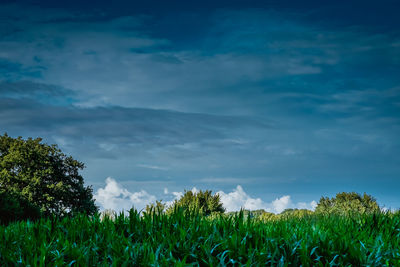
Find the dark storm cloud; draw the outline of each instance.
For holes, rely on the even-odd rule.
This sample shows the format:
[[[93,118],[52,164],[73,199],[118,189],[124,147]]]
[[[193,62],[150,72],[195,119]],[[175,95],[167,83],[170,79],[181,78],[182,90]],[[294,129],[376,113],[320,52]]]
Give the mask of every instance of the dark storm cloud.
[[[271,93],[280,92],[310,93],[320,96],[331,94],[346,87],[338,88],[338,81],[349,81],[362,79],[364,84],[370,84],[379,79],[383,80],[386,88],[394,87],[399,81],[395,72],[399,64],[398,39],[392,31],[384,34],[370,33],[363,27],[345,27],[335,31],[321,29],[321,26],[304,23],[307,18],[301,14],[282,16],[280,12],[260,9],[231,10],[223,9],[212,12],[206,16],[207,26],[189,46],[180,51],[175,41],[158,37],[152,27],[155,18],[136,15],[86,21],[75,20],[73,15],[69,21],[53,19],[68,17],[68,11],[56,9],[50,14],[37,6],[37,13],[44,14],[39,21],[35,12],[30,13],[32,25],[25,29],[25,34],[13,36],[12,45],[2,44],[8,57],[28,68],[46,65],[40,72],[46,80],[78,91],[81,102],[90,106],[102,104],[183,110],[187,112],[205,112],[234,114],[267,113],[269,109],[257,102],[268,102]],[[28,36],[41,36],[28,43],[23,39]],[[114,89],[110,94],[111,83]],[[43,23],[49,17],[49,23]]]

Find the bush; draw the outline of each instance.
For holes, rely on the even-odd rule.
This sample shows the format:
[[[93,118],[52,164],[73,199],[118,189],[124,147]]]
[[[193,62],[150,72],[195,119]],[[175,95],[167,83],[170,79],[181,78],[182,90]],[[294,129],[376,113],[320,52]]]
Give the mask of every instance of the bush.
[[[188,211],[197,211],[206,216],[207,216],[213,213],[221,213],[226,212],[220,200],[220,196],[217,194],[213,195],[211,190],[202,191],[201,189],[199,192],[195,193],[191,191],[187,191],[185,190],[184,195],[180,199],[175,201],[167,210],[168,213],[172,213],[176,209],[182,209]]]
[[[371,196],[364,193],[361,197],[361,195],[355,192],[348,193],[344,192],[336,194],[336,197],[331,198],[327,197],[322,197],[319,202],[316,208],[315,213],[333,213],[338,214],[361,213],[371,213],[380,212],[380,208],[375,199]]]

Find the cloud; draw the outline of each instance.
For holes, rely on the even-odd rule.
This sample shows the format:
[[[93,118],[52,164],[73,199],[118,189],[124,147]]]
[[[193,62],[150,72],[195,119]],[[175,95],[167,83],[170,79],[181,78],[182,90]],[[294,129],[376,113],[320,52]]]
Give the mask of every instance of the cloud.
[[[130,208],[134,208],[138,210],[141,210],[145,208],[147,204],[152,203],[156,201],[156,197],[150,194],[143,190],[136,192],[132,193],[126,189],[114,179],[109,176],[106,180],[106,184],[104,188],[98,189],[94,196],[95,200],[100,204],[102,209],[111,209],[117,211],[129,210]]]
[[[228,193],[221,191],[216,192],[220,195],[221,201],[228,212],[231,211],[237,211],[242,208],[250,210],[254,210],[263,209],[269,212],[280,213],[284,210],[290,208],[294,208],[309,209],[314,210],[316,205],[315,201],[308,203],[300,202],[296,204],[292,202],[290,195],[286,195],[276,199],[270,203],[266,202],[259,198],[253,198],[249,195],[243,190],[242,186],[238,185],[232,192]]]
[[[174,196],[173,200],[177,200],[181,198],[183,195],[183,193],[181,192],[174,192],[170,193]],[[166,205],[170,205],[171,202],[167,202],[168,204]]]
[[[242,208],[248,209],[252,210],[265,208],[265,203],[259,198],[256,199],[252,198],[244,192],[243,188],[239,185],[238,185],[235,190],[229,193],[226,193],[222,191],[218,191],[217,194],[219,194],[222,202],[227,211],[236,211],[241,209]]]
[[[10,132],[17,132],[21,133],[29,129],[30,135],[34,134],[50,136],[54,136],[56,140],[62,140],[66,143],[74,144],[84,142],[92,147],[89,151],[96,151],[101,156],[102,154],[111,156],[122,149],[129,149],[129,145],[139,145],[144,146],[148,145],[160,147],[165,146],[174,146],[178,150],[192,150],[200,144],[204,145],[208,143],[213,146],[219,143],[224,146],[230,146],[224,140],[230,138],[241,130],[248,129],[264,131],[270,127],[267,123],[242,116],[227,116],[193,113],[178,112],[167,110],[159,110],[143,108],[101,107],[86,108],[67,104],[72,98],[73,93],[61,87],[26,81],[13,83],[7,82],[0,83],[0,126]],[[168,170],[166,166],[142,163],[135,166],[151,169]]]
[[[317,208],[318,203],[314,200],[309,203],[303,202],[301,202],[297,203],[297,208],[302,209],[308,209],[315,210],[316,206]]]
[[[136,166],[149,169],[160,170],[168,170],[168,168],[159,166],[151,165],[143,164],[139,164]]]
[[[272,202],[272,205],[275,211],[279,213],[281,212],[290,206],[291,206],[291,199],[289,195],[285,195],[287,196],[282,196],[282,197],[277,199]]]
[[[333,86],[339,80],[348,80],[347,73],[357,74],[362,77],[369,77],[362,73],[346,70],[350,65],[358,69],[377,63],[395,66],[398,61],[398,39],[386,34],[372,35],[360,30],[348,28],[332,31],[305,23],[302,15],[287,14],[263,9],[230,10],[222,9],[208,14],[210,26],[203,25],[202,34],[197,36],[189,46],[179,47],[169,39],[168,31],[160,37],[151,26],[156,17],[137,15],[133,16],[105,17],[101,13],[75,12],[71,10],[49,9],[31,6],[6,5],[2,9],[6,18],[3,29],[20,28],[25,30],[10,33],[5,41],[0,40],[0,57],[26,68],[33,68],[40,72],[44,81],[77,91],[80,105],[88,107],[110,105],[178,110],[188,112],[202,112],[246,114],[268,110],[269,92],[277,90],[305,93],[319,87]],[[9,73],[24,73],[10,65]],[[335,82],[330,82],[328,77],[335,75]],[[327,90],[318,90],[318,94],[325,94]]]

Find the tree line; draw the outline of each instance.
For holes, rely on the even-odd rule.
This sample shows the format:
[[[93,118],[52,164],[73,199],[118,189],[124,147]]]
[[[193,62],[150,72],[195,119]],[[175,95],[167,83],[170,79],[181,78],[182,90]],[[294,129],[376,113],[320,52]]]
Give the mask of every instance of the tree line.
[[[84,180],[79,172],[84,168],[84,164],[66,155],[55,145],[50,145],[43,143],[41,138],[34,139],[13,138],[5,134],[0,137],[0,223],[8,223],[12,221],[28,219],[34,220],[41,217],[52,216],[62,217],[82,213],[92,216],[100,210],[95,204],[92,187],[84,185]],[[207,216],[224,213],[225,210],[218,194],[214,194],[209,190],[195,192],[185,191],[181,198],[168,207],[161,200],[147,206],[144,212],[171,213],[178,208],[188,211],[195,211]],[[331,198],[322,196],[315,210],[315,213],[328,214],[333,213],[346,214],[354,212],[363,213],[380,212],[380,207],[372,196],[365,194],[361,195],[354,192],[349,193],[343,192]],[[289,214],[306,214],[312,211],[289,209],[283,212],[282,216]],[[272,215],[264,211],[246,211],[254,215],[259,215],[269,219]]]

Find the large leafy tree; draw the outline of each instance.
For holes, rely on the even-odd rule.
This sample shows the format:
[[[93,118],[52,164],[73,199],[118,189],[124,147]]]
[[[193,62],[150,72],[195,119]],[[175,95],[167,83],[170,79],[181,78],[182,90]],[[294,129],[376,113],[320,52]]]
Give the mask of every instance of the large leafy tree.
[[[84,168],[84,164],[61,152],[57,145],[48,145],[43,143],[41,138],[34,139],[30,138],[25,140],[21,137],[13,138],[5,134],[0,139],[0,192],[5,192],[12,195],[16,195],[21,198],[28,201],[38,207],[44,215],[54,214],[58,216],[76,212],[80,212],[88,214],[94,214],[98,209],[94,202],[93,195],[93,191],[91,187],[85,187],[83,178],[78,172]]]
[[[322,197],[319,202],[316,208],[315,213],[333,213],[346,214],[355,212],[358,213],[371,213],[380,211],[379,206],[376,201],[373,197],[365,193],[361,195],[355,192],[344,192],[336,194],[336,197],[328,198],[330,197]]]
[[[200,190],[199,192],[185,191],[183,196],[178,200],[177,200],[168,208],[167,212],[171,212],[177,208],[181,208],[185,210],[189,210],[192,211],[196,210],[205,215],[209,215],[213,213],[222,213],[226,210],[224,209],[220,197],[218,194],[212,195],[212,191],[208,190],[204,191]]]

